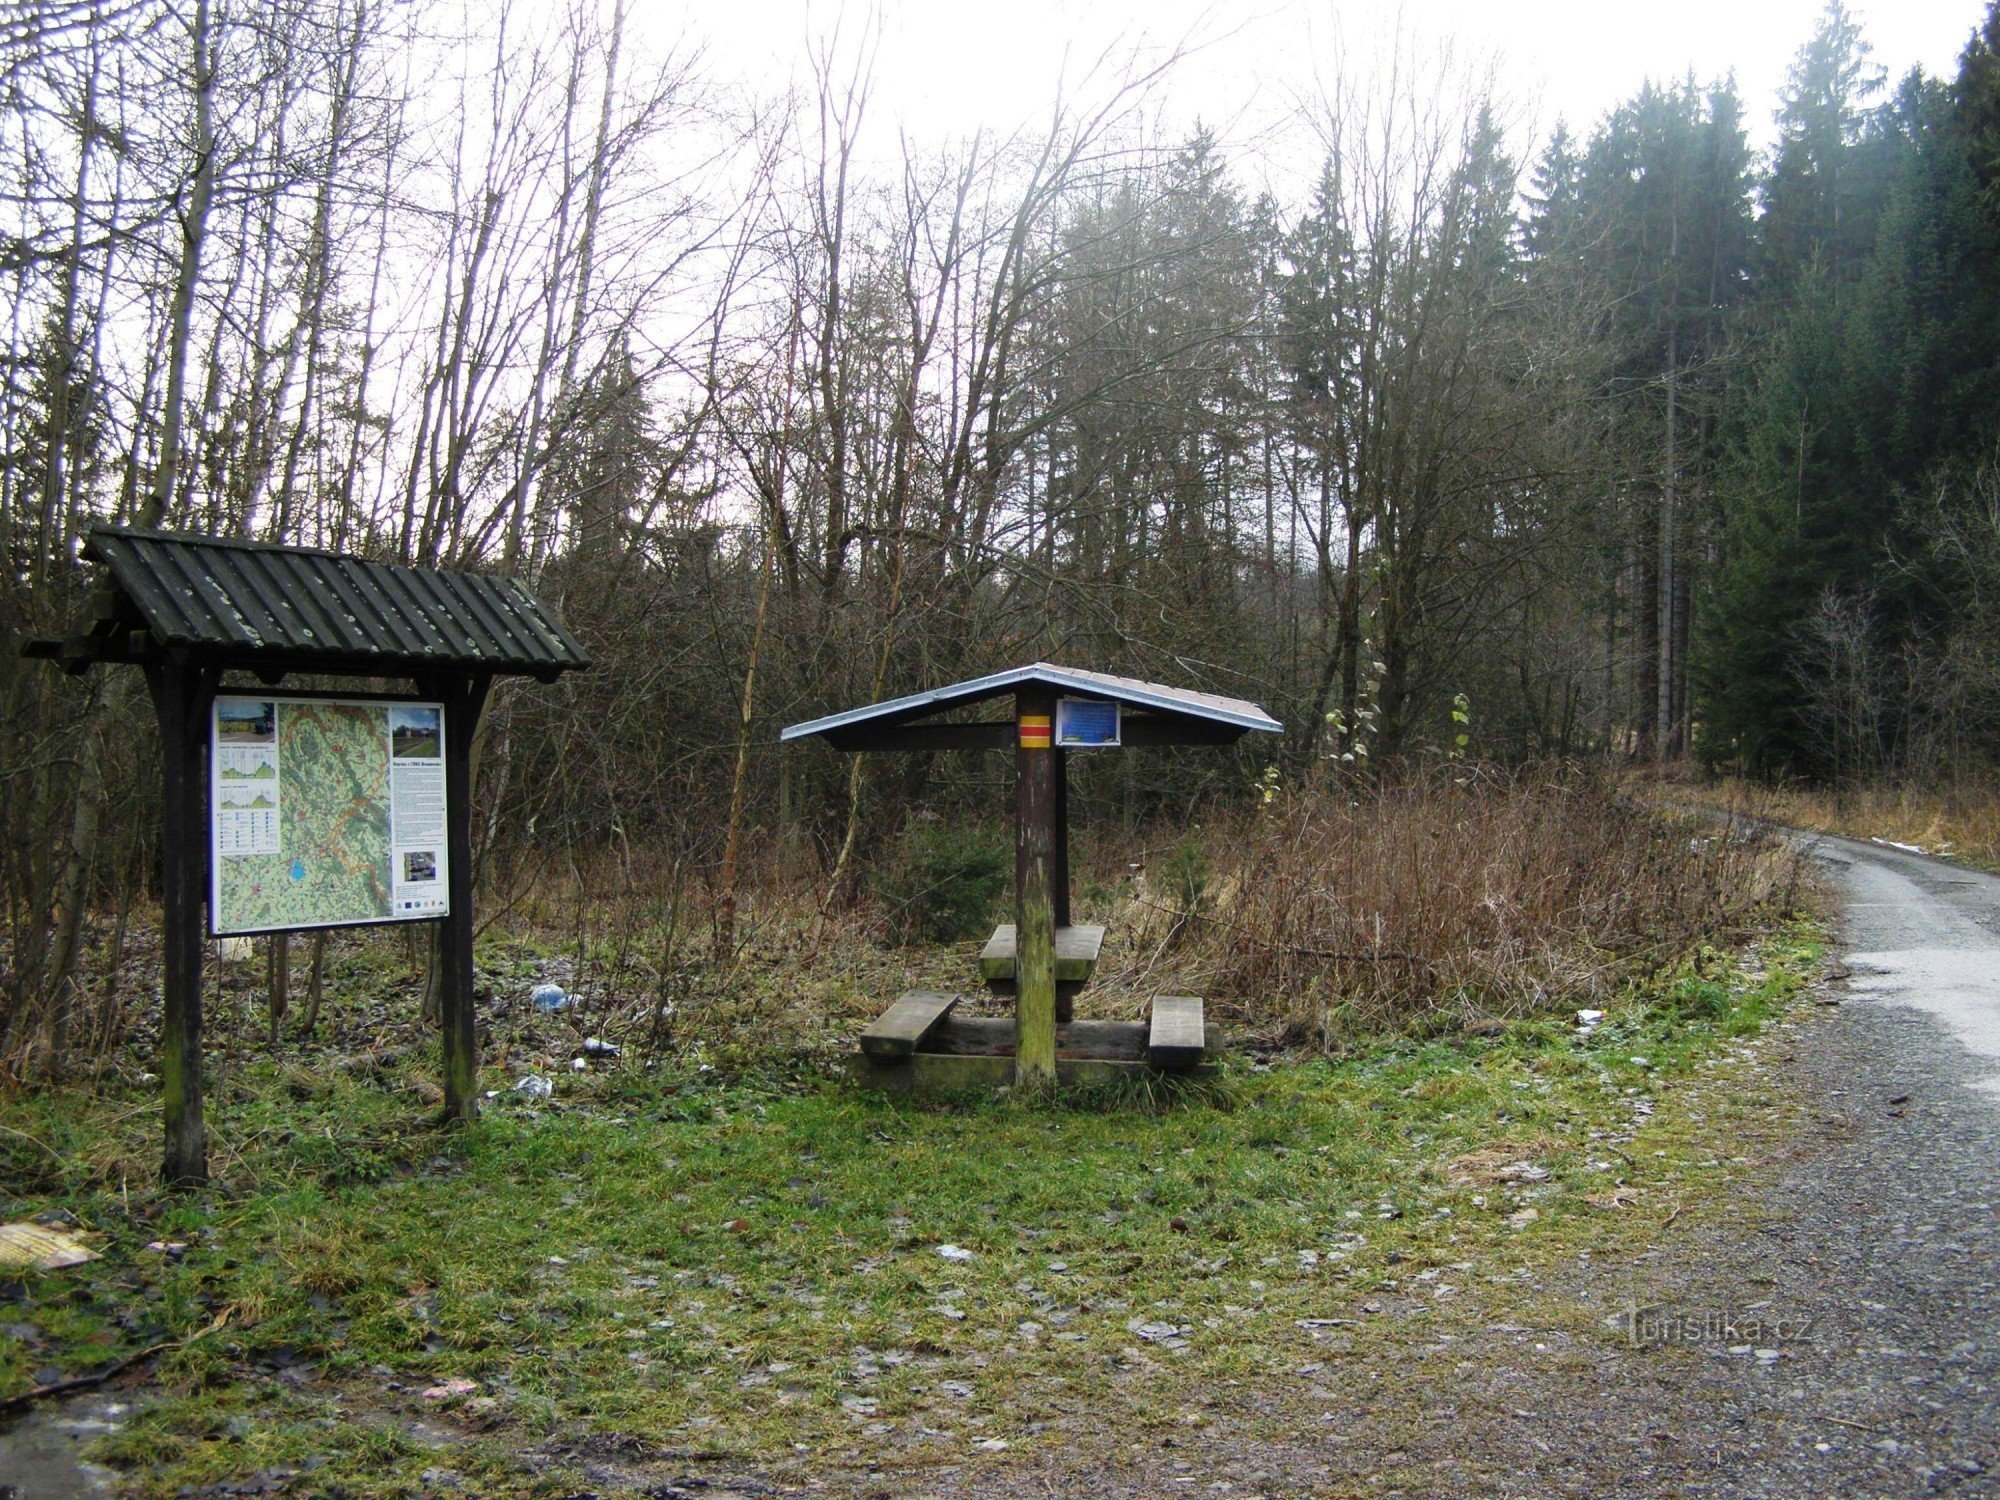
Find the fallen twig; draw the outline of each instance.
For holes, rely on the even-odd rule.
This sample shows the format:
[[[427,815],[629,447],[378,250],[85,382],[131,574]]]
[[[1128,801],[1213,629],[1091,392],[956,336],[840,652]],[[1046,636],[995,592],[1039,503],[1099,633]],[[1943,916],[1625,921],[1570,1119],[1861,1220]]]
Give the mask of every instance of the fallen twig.
[[[98,1386],[138,1364],[166,1352],[185,1347],[225,1326],[234,1311],[233,1307],[225,1309],[205,1327],[184,1338],[153,1345],[118,1360],[91,1374],[73,1377],[39,1386],[0,1399],[0,1413],[16,1410],[40,1399]]]

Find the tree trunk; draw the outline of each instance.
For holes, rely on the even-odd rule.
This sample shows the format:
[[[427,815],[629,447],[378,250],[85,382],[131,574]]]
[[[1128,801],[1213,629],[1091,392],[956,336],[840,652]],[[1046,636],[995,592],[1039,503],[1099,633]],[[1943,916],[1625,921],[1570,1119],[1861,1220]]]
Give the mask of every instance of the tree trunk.
[[[748,765],[755,704],[755,681],[764,634],[773,577],[773,551],[768,531],[762,539],[763,565],[752,634],[739,703],[738,739],[720,881],[721,890],[716,933],[718,953],[725,958],[734,953],[737,906],[737,864],[748,776]]]
[[[272,933],[267,942],[268,1042],[275,1047],[280,1038],[281,1023],[288,1010],[290,983],[290,933]]]
[[[193,168],[187,200],[180,212],[181,248],[169,314],[169,338],[159,451],[149,500],[139,520],[141,525],[158,525],[172,515],[179,471],[186,374],[194,304],[215,184],[216,156],[213,115],[216,56],[210,29],[210,0],[195,0],[191,36],[195,121]]]

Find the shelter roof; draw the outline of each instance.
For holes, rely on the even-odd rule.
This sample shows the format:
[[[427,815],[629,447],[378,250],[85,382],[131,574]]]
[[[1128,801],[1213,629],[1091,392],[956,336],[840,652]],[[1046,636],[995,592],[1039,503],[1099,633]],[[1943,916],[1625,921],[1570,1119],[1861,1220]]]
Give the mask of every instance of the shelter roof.
[[[479,671],[549,678],[590,665],[587,656],[554,614],[514,579],[374,562],[318,549],[105,525],[88,532],[82,555],[107,567],[111,586],[85,636],[34,645],[35,652],[79,667],[95,660],[143,660],[148,649],[180,650],[217,666],[390,675],[439,670]]]
[[[1046,686],[1074,696],[1108,700],[1181,721],[1198,721],[1234,732],[1230,738],[1248,731],[1279,732],[1283,726],[1253,702],[1083,669],[1038,662],[924,692],[854,709],[787,727],[780,736],[787,741],[822,735],[839,742],[843,732],[860,726],[900,724],[959,706],[1010,695],[1024,685]]]

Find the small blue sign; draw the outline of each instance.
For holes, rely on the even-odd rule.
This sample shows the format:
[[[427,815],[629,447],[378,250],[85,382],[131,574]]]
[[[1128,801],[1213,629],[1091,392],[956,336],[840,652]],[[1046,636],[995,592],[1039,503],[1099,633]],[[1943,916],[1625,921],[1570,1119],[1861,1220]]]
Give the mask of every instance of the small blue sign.
[[[1087,699],[1063,698],[1058,700],[1055,727],[1055,744],[1061,748],[1084,748],[1117,747],[1121,744],[1121,706],[1116,702]]]

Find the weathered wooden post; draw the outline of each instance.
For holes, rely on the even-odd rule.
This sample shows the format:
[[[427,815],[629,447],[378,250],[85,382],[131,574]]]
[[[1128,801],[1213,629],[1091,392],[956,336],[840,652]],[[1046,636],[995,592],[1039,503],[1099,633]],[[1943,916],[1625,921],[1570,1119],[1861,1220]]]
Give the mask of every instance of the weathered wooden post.
[[[1067,771],[1067,751],[1056,744],[1049,752],[1054,786],[1052,822],[1053,826],[1053,902],[1055,926],[1058,932],[1072,924]],[[1058,982],[1055,1017],[1059,1026],[1073,1021],[1074,999],[1072,987]]]
[[[1056,832],[1057,770],[1052,741],[1055,694],[1046,688],[1024,685],[1016,694],[1017,741],[1016,980],[1016,1085],[1032,1091],[1049,1090],[1055,1081],[1056,999]]]
[[[162,912],[163,1012],[159,1049],[165,1144],[161,1178],[171,1186],[201,1185],[207,1178],[203,1087],[202,990],[204,947],[203,914],[207,850],[205,751],[210,710],[219,673],[168,659],[147,665],[146,677],[158,720],[162,775]]]
[[[470,830],[472,784],[471,763],[472,745],[490,686],[490,676],[481,675],[442,682],[435,693],[443,708],[447,862],[449,913],[440,923],[438,952],[441,1053],[446,1119],[469,1122],[477,1118],[479,1104],[474,961],[473,870]]]

